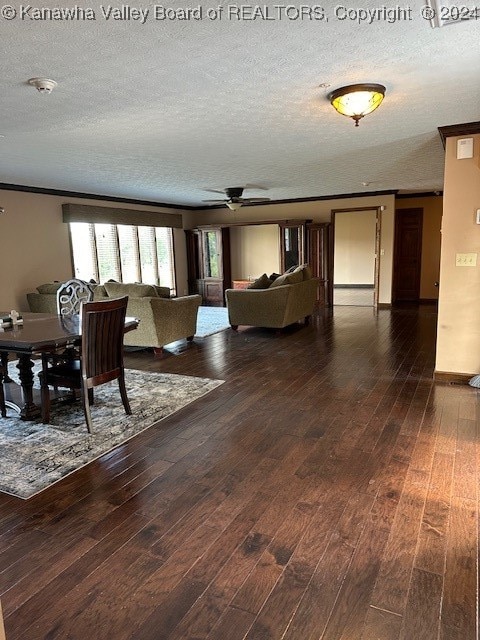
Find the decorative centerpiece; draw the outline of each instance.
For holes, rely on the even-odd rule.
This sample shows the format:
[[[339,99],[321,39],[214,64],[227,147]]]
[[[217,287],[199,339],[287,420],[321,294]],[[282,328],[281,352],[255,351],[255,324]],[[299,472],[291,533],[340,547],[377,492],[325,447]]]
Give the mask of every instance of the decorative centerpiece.
[[[15,327],[19,325],[23,325],[23,319],[22,315],[17,312],[16,310],[12,310],[8,316],[1,318],[1,328],[11,328]]]

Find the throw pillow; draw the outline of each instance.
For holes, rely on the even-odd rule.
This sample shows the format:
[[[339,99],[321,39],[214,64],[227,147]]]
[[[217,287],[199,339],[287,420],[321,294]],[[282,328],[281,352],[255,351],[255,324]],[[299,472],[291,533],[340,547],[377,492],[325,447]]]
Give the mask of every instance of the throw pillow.
[[[282,275],[278,273],[273,272],[269,277],[269,278],[272,282]]]
[[[295,271],[289,274],[288,273],[289,279],[289,284],[293,284],[297,283],[302,282],[304,278],[303,273],[302,271]]]
[[[146,297],[158,297],[157,293],[153,285],[130,283],[125,283],[105,282],[104,285],[109,297],[121,297],[126,295],[133,298]]]
[[[279,276],[279,277],[274,280],[270,286],[270,288],[272,288],[288,284],[290,284],[289,280],[290,276],[291,275],[286,273]]]
[[[278,277],[269,287],[271,288],[288,284],[294,284],[303,281],[303,274],[300,272],[296,272],[292,273],[285,273]]]
[[[264,273],[264,274],[251,283],[246,287],[249,289],[265,289],[269,288],[271,284],[271,280],[268,277],[266,273]]]
[[[54,283],[46,283],[38,286],[37,288],[37,292],[41,294],[56,294],[57,291],[60,285],[59,281]]]
[[[171,292],[169,287],[160,286],[154,285],[152,285],[154,288],[156,292],[158,297],[165,298],[170,298]]]
[[[312,271],[309,265],[308,264],[304,264],[297,267],[296,271],[301,272],[303,277],[303,280],[308,280],[312,278],[313,276]]]
[[[289,268],[289,269],[284,272],[288,274],[290,273],[293,273],[298,267],[298,265],[294,265]]]
[[[102,285],[92,285],[92,286],[94,293],[94,299],[95,301],[101,299],[108,298],[108,295],[104,286]]]

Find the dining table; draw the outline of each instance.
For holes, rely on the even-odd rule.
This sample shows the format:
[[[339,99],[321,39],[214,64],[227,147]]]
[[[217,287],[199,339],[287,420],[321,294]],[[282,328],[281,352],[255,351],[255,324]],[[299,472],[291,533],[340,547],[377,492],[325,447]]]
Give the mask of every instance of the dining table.
[[[81,320],[78,314],[65,316],[61,315],[41,313],[24,313],[21,324],[0,328],[0,384],[3,384],[6,406],[18,412],[21,420],[34,420],[41,415],[40,390],[34,387],[34,375],[32,370],[34,366],[34,358],[45,353],[56,353],[63,348],[73,346],[78,347],[81,343]],[[19,383],[15,382],[8,374],[9,354],[16,354]],[[126,317],[125,322],[125,332],[136,329],[138,322],[137,318]],[[8,316],[9,312],[0,312],[0,317]]]

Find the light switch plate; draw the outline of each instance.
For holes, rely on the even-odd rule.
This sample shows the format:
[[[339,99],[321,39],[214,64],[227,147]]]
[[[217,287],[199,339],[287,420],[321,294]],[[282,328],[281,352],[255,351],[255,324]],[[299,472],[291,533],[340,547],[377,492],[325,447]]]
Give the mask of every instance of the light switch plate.
[[[463,267],[475,267],[477,264],[477,253],[456,253],[456,266]]]

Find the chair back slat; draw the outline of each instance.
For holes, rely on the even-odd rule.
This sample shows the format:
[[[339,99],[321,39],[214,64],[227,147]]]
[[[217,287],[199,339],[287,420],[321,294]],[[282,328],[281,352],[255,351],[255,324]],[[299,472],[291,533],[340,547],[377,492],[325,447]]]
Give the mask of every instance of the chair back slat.
[[[93,290],[88,283],[82,280],[74,278],[62,284],[57,291],[57,311],[59,315],[72,315],[80,313],[80,308],[83,302],[89,302],[93,300],[94,291]]]
[[[82,374],[88,385],[92,387],[117,378],[119,373],[123,368],[123,341],[128,295],[122,298],[105,301],[92,302],[84,303],[81,308],[82,326]]]

